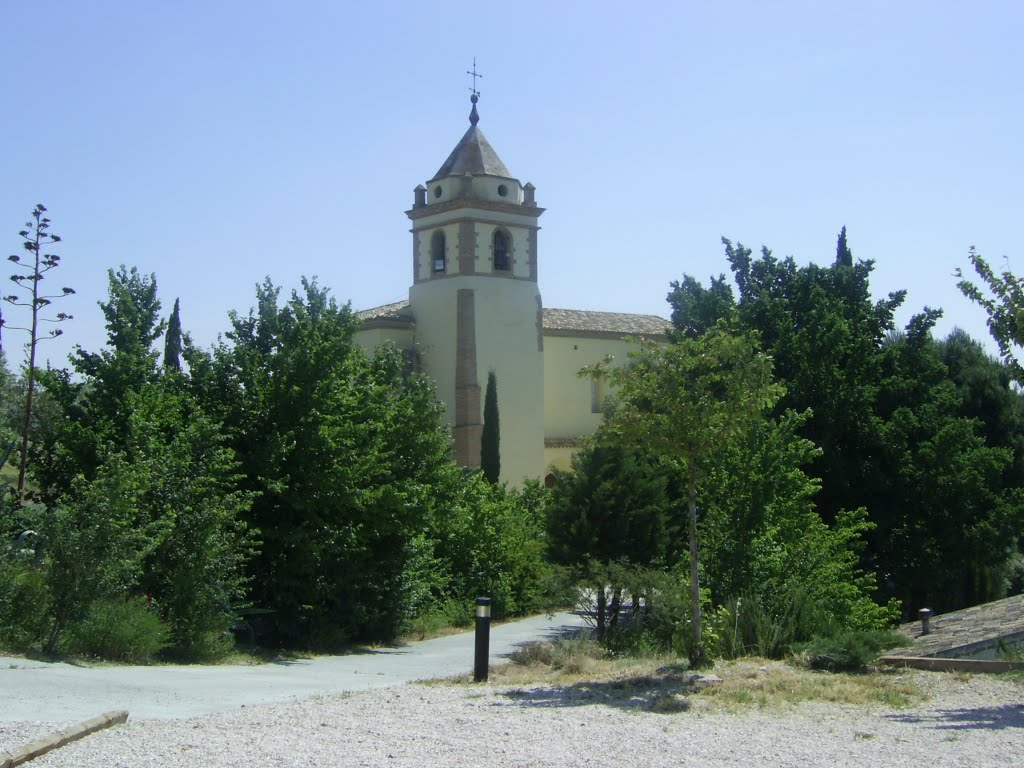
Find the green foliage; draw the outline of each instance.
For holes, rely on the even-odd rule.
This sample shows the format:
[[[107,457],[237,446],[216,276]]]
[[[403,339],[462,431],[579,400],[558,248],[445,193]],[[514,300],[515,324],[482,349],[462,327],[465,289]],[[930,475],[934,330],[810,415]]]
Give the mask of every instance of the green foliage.
[[[479,475],[465,476],[455,467],[446,496],[442,497],[428,529],[428,537],[434,541],[434,591],[440,602],[457,600],[468,606],[477,595],[492,597],[492,615],[500,617],[537,610],[544,606],[548,569],[544,562],[544,510],[529,502],[538,492],[536,487],[522,492],[511,491],[500,485],[491,485]]]
[[[877,414],[877,439],[872,451],[872,472],[864,495],[877,528],[871,539],[873,553],[893,592],[911,610],[926,604],[942,612],[1003,597],[1005,568],[1024,518],[1023,499],[1012,481],[1014,457],[1010,449],[990,446],[979,432],[982,422],[959,415],[963,408],[963,398],[949,380],[949,373],[929,332],[937,313],[927,312],[912,319],[905,333],[892,338],[883,348]]]
[[[784,391],[773,379],[771,359],[760,352],[752,339],[721,326],[700,336],[679,339],[665,348],[651,343],[643,344],[639,353],[631,355],[632,365],[609,370],[600,365],[589,371],[590,375],[606,375],[619,390],[621,405],[605,426],[609,434],[630,444],[643,445],[665,459],[686,481],[688,494],[689,552],[694,665],[704,663],[701,624],[697,514],[698,486],[706,475],[709,454],[734,440],[775,403]]]
[[[0,527],[0,647],[18,651],[28,650],[37,645],[39,640],[46,633],[49,599],[49,591],[44,571],[40,566],[32,549],[17,547],[14,543],[14,533],[21,525],[13,525],[13,516],[6,510],[0,517],[3,523]]]
[[[705,553],[702,565],[714,605],[723,605],[740,595],[756,601],[774,621],[781,621],[794,603],[793,595],[804,595],[837,626],[884,626],[896,618],[897,605],[878,607],[871,598],[876,586],[873,574],[862,570],[859,561],[866,533],[874,527],[865,520],[865,511],[841,512],[831,527],[814,510],[814,497],[819,483],[805,472],[818,450],[797,432],[806,416],[787,412],[780,417],[752,423],[745,433],[716,453],[701,493],[704,513],[701,528]]]
[[[295,645],[334,643],[344,637],[391,638],[432,602],[432,543],[425,537],[429,520],[441,514],[435,488],[447,484],[454,467],[432,388],[423,377],[408,374],[400,351],[383,346],[370,361],[351,340],[357,324],[348,306],[340,306],[314,282],[304,281],[302,289],[280,305],[279,290],[267,281],[257,289],[257,306],[245,317],[232,313],[232,329],[210,355],[186,346],[193,392],[222,423],[241,465],[244,487],[259,494],[246,519],[261,535],[261,554],[251,563],[251,598],[258,607],[274,610],[270,640]]]
[[[181,357],[183,348],[182,329],[180,318],[180,300],[176,298],[172,312],[167,324],[165,336],[163,364],[167,370],[181,371]]]
[[[791,449],[789,465],[821,481],[815,491],[787,469],[772,481],[749,449],[713,460],[723,473],[711,487],[737,500],[738,517],[705,504],[710,518],[707,535],[721,543],[726,565],[707,564],[716,602],[743,591],[732,583],[750,582],[755,563],[771,563],[777,540],[786,530],[769,530],[767,541],[754,536],[749,549],[730,551],[729,540],[746,542],[768,512],[767,498],[801,500],[783,517],[795,522],[809,509],[835,529],[850,522],[848,510],[866,509],[860,534],[868,543],[860,552],[861,579],[876,573],[884,600],[899,599],[908,611],[928,603],[952,609],[1002,596],[1010,581],[1022,511],[1018,489],[1024,479],[1024,421],[1020,395],[1009,387],[1009,369],[985,358],[983,351],[962,333],[937,346],[930,331],[941,312],[926,308],[900,333],[893,333],[893,315],[904,299],[904,291],[873,302],[869,285],[872,261],[854,261],[844,229],[839,236],[833,265],[798,267],[793,259],[778,260],[766,249],[755,259],[748,248],[724,241],[739,294],[735,307],[720,278],[705,289],[689,277],[672,286],[673,320],[683,336],[722,321],[758,335],[787,391],[771,414],[782,424],[790,411],[801,414],[788,439],[804,438],[820,450],[799,462]],[[985,273],[1001,286],[1003,299],[1012,300],[1013,280]],[[825,541],[815,525],[808,527],[807,541]],[[775,460],[786,456],[776,439]],[[753,491],[746,499],[737,482]]]
[[[483,422],[481,438],[481,461],[480,466],[485,478],[492,484],[497,483],[500,477],[500,429],[496,377],[495,371],[490,371],[488,375],[483,412]]]
[[[711,277],[709,288],[704,288],[696,279],[689,275],[684,275],[683,281],[672,281],[668,300],[672,307],[671,319],[677,333],[685,338],[697,338],[714,329],[720,321],[731,317],[735,311],[735,300],[731,286],[726,283],[725,275],[721,275],[717,278]]]
[[[770,658],[784,658],[798,645],[809,641],[816,636],[831,635],[838,629],[835,619],[807,590],[797,586],[780,600],[774,595],[769,599],[755,593],[739,598],[731,598],[718,607],[709,619],[709,635],[715,638],[713,653],[724,658],[735,658],[752,655]]]
[[[972,245],[969,252],[969,260],[981,282],[980,286],[963,277],[959,269],[956,274],[959,279],[957,286],[966,297],[983,308],[987,314],[989,331],[997,343],[1004,362],[1012,372],[1017,382],[1024,384],[1024,369],[1019,362],[1017,350],[1024,345],[1024,283],[1007,268],[997,273]]]
[[[571,472],[557,472],[548,507],[547,532],[550,558],[553,562],[574,567],[621,562],[642,566],[663,566],[677,558],[682,545],[679,502],[669,494],[670,471],[655,457],[613,442],[595,442],[573,455]]]
[[[133,664],[151,663],[168,643],[168,629],[156,611],[141,598],[122,599],[99,599],[92,603],[84,617],[70,627],[65,645],[67,651],[76,655],[99,658]]]
[[[252,536],[241,519],[253,500],[253,493],[238,488],[237,464],[218,427],[189,391],[184,374],[160,368],[153,346],[162,331],[155,281],[123,268],[110,274],[110,299],[101,305],[107,321],[109,347],[96,354],[79,349],[73,361],[80,380],[75,382],[68,371],[51,371],[45,381],[59,415],[40,440],[37,476],[49,508],[39,521],[49,593],[49,628],[43,645],[52,652],[95,602],[145,595],[152,599],[171,628],[173,652],[188,658],[209,656],[233,621],[235,608],[244,601],[244,563],[252,551]]]
[[[810,668],[829,672],[862,671],[886,649],[909,645],[909,639],[895,631],[877,630],[860,630],[843,632],[835,635],[818,638],[809,643],[803,651],[802,658]]]

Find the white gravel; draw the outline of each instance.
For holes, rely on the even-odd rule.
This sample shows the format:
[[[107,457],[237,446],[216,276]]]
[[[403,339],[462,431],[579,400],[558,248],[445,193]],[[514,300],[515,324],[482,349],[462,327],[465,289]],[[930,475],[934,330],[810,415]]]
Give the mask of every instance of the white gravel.
[[[1024,766],[1024,682],[980,675],[964,678],[942,673],[910,672],[931,694],[929,701],[906,710],[817,704],[762,711],[752,709],[736,714],[691,711],[662,714],[646,711],[646,702],[632,700],[598,703],[567,688],[510,689],[494,686],[406,686],[325,697],[284,704],[263,705],[189,719],[136,721],[98,733],[32,762],[33,768],[71,767],[222,766],[562,766],[840,766],[971,766]],[[1,740],[9,746],[12,736],[26,741],[67,724],[9,723],[0,728]]]

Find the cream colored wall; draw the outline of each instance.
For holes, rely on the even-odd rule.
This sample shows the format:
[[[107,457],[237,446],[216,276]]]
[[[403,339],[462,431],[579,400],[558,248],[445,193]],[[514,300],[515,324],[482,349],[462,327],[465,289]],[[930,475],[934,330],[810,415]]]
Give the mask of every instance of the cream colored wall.
[[[496,373],[500,419],[501,478],[518,486],[523,477],[541,478],[544,467],[543,456],[544,381],[543,356],[538,348],[537,319],[539,296],[536,284],[528,281],[501,280],[486,276],[458,276],[419,284],[410,288],[410,300],[416,321],[416,346],[423,369],[436,383],[438,399],[445,405],[445,418],[450,425],[454,419],[457,290],[473,289],[476,336],[477,382],[481,388],[481,410],[489,371]]]
[[[465,277],[419,283],[411,287],[409,293],[411,307],[415,320],[415,337],[414,342],[422,371],[434,381],[438,400],[443,404],[446,422],[450,425],[454,422],[455,363],[456,355],[456,295],[455,283],[461,283]]]
[[[544,473],[545,476],[555,469],[566,471],[571,470],[571,458],[576,449],[565,447],[551,448],[545,447],[544,452],[544,462],[545,466]]]
[[[474,197],[488,201],[515,204],[521,204],[523,199],[523,192],[520,184],[516,179],[493,176],[473,176],[471,184],[471,189]],[[435,205],[448,202],[460,195],[463,188],[463,177],[451,176],[427,184],[426,201],[427,205]],[[498,189],[503,184],[506,188],[506,196],[500,196]],[[441,188],[441,195],[436,198],[435,193],[436,188]]]
[[[539,478],[543,476],[544,420],[544,359],[539,347],[537,320],[539,294],[536,284],[532,282],[479,277],[469,279],[475,284],[478,378],[481,387],[485,389],[489,370],[495,370],[499,406],[501,478],[517,485],[525,478]]]
[[[363,350],[368,356],[372,356],[375,348],[386,341],[390,341],[403,349],[411,349],[413,342],[413,334],[410,329],[398,328],[365,328],[357,331],[354,335],[353,339]]]
[[[637,344],[617,339],[571,337],[544,335],[544,433],[547,438],[567,438],[592,434],[600,424],[601,414],[592,412],[592,384],[590,378],[580,378],[577,374],[582,368],[600,362],[608,355],[614,356],[614,365],[624,364],[630,351],[638,348]]]

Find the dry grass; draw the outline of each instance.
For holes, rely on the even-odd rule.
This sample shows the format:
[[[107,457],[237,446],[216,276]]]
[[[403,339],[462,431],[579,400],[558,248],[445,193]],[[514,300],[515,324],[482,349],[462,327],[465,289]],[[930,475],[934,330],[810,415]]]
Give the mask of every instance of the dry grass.
[[[779,708],[809,702],[821,702],[866,706],[906,707],[925,698],[926,694],[904,676],[893,672],[877,671],[861,674],[815,672],[789,663],[760,659],[747,659],[719,663],[708,673],[722,680],[709,685],[693,680],[693,674],[678,659],[610,659],[603,657],[598,646],[590,641],[581,640],[570,643],[542,643],[529,645],[513,656],[513,663],[492,668],[490,678],[492,684],[515,687],[508,695],[518,698],[562,698],[568,701],[584,701],[662,713],[677,713],[691,710],[742,711],[751,708]]]

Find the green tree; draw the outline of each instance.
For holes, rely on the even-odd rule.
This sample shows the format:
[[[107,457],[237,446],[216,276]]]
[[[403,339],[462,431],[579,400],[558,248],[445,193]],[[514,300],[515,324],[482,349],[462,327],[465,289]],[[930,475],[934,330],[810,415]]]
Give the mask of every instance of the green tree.
[[[1020,492],[1010,480],[1013,464],[1012,449],[988,444],[980,432],[983,422],[961,415],[964,405],[930,332],[940,313],[930,309],[912,319],[903,333],[895,335],[884,346],[877,408],[878,438],[872,450],[872,471],[863,494],[877,528],[870,542],[877,569],[883,574],[888,588],[911,612],[926,605],[942,612],[1004,596],[1006,564],[1015,547],[1017,533],[1023,521]]]
[[[46,500],[51,503],[68,490],[77,475],[93,476],[101,460],[100,451],[105,446],[125,446],[131,412],[127,398],[160,379],[159,355],[153,346],[166,327],[159,317],[160,306],[155,275],[141,275],[134,266],[130,271],[123,265],[116,271],[108,270],[108,299],[98,303],[106,321],[107,346],[97,353],[78,348],[71,361],[76,376],[65,370],[49,370],[44,377],[44,384],[63,417],[43,436],[36,457],[36,476]]]
[[[1024,346],[1024,283],[1007,268],[997,273],[972,245],[969,251],[969,260],[981,281],[979,285],[963,277],[961,270],[956,270],[957,286],[966,297],[983,308],[988,316],[987,322],[990,333],[997,343],[1003,360],[1011,369],[1018,383],[1024,384],[1024,368],[1020,363],[1017,350]]]
[[[167,370],[181,371],[182,340],[182,331],[180,317],[180,308],[179,299],[176,298],[172,312],[168,322],[165,337],[163,364]]]
[[[194,394],[225,427],[230,443],[240,460],[244,488],[258,494],[247,521],[261,532],[260,556],[251,563],[252,599],[258,606],[273,610],[273,640],[300,645],[329,645],[349,637],[392,637],[417,607],[415,595],[423,592],[409,582],[429,557],[422,537],[436,502],[432,490],[451,468],[450,445],[431,386],[422,376],[409,374],[400,351],[385,346],[369,361],[352,339],[357,323],[349,307],[340,305],[314,282],[307,281],[282,304],[278,289],[267,281],[257,289],[257,306],[245,316],[233,312],[226,340],[207,353],[185,345]]]
[[[730,317],[735,311],[735,300],[732,289],[726,282],[725,276],[721,275],[717,278],[712,277],[708,289],[690,275],[684,275],[683,281],[672,281],[668,300],[672,308],[671,319],[677,333],[686,338],[696,338],[714,329],[719,321]]]
[[[16,254],[7,257],[20,270],[9,278],[22,293],[5,296],[4,300],[15,306],[28,308],[30,320],[27,326],[5,326],[10,328],[24,331],[29,334],[26,367],[26,392],[21,437],[21,458],[17,488],[19,494],[24,492],[26,470],[28,465],[29,443],[33,412],[33,398],[36,381],[36,355],[38,343],[45,339],[53,339],[63,334],[62,329],[53,328],[43,336],[41,332],[40,323],[56,324],[72,319],[71,315],[59,311],[54,317],[46,317],[41,313],[56,298],[61,298],[75,293],[73,289],[64,286],[58,293],[46,293],[40,284],[48,273],[60,265],[60,256],[43,250],[62,241],[59,236],[50,232],[50,219],[43,215],[47,209],[41,204],[37,204],[31,214],[32,220],[26,223],[26,228],[19,232],[24,250],[29,253],[29,260],[22,263],[22,257]]]
[[[865,536],[872,528],[863,509],[841,513],[832,526],[823,523],[813,503],[820,482],[807,473],[819,449],[798,434],[807,415],[788,411],[779,416],[752,421],[746,430],[720,448],[708,462],[709,469],[702,487],[703,511],[701,533],[704,550],[702,565],[713,605],[722,606],[741,600],[756,603],[774,623],[782,624],[798,603],[813,614],[814,621],[802,629],[811,632],[842,628],[878,628],[886,625],[898,615],[898,605],[878,606],[871,600],[876,588],[874,573],[863,571],[858,558],[866,543]],[[785,628],[792,641],[810,640],[799,625]]]
[[[163,373],[155,346],[162,329],[155,279],[123,268],[109,273],[109,298],[100,304],[107,321],[108,346],[95,354],[79,349],[72,360],[77,380],[67,371],[49,371],[45,382],[59,414],[41,441],[35,473],[51,511],[44,522],[53,620],[47,644],[52,647],[99,602],[147,596],[170,624],[175,651],[196,659],[223,651],[228,626],[244,596],[244,563],[251,554],[252,538],[242,519],[251,503],[253,494],[238,487],[237,463],[216,422],[201,408],[180,372]]]
[[[648,342],[631,359],[633,364],[608,370],[606,364],[591,369],[591,374],[604,375],[618,388],[621,405],[608,425],[611,432],[634,444],[642,444],[666,459],[685,480],[687,492],[691,616],[693,637],[692,662],[700,664],[706,660],[702,637],[698,531],[698,486],[708,470],[708,456],[739,434],[779,400],[784,390],[773,380],[771,360],[748,337],[720,328],[696,338],[683,339],[664,348]]]
[[[500,476],[500,431],[496,375],[492,369],[488,375],[483,414],[483,423],[481,439],[481,468],[485,478],[492,484],[498,483]]]
[[[683,547],[677,502],[669,492],[669,470],[656,457],[609,441],[601,441],[599,434],[598,441],[573,455],[571,472],[557,472],[547,509],[547,535],[549,556],[554,563],[569,567],[577,578],[596,596],[597,632],[602,635],[615,624],[623,585],[608,579],[612,572],[625,574],[638,568],[666,569],[676,561]],[[611,611],[605,594],[611,591]]]
[[[853,267],[854,264],[852,252],[848,245],[846,227],[843,226],[837,240],[837,246],[835,262],[836,266]]]
[[[819,512],[828,521],[834,521],[841,510],[860,507],[867,448],[872,443],[874,426],[872,416],[879,376],[880,350],[887,333],[893,328],[893,314],[905,299],[905,291],[892,292],[883,300],[872,301],[869,282],[873,261],[858,261],[850,267],[840,262],[824,268],[813,264],[799,268],[792,258],[778,260],[765,248],[756,261],[748,248],[726,242],[726,250],[740,293],[738,308],[742,328],[758,332],[764,349],[773,359],[776,375],[787,389],[775,412],[812,410],[801,434],[823,450],[810,469],[823,482],[817,501]]]

